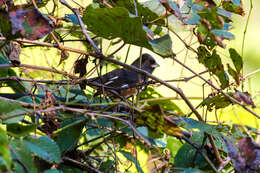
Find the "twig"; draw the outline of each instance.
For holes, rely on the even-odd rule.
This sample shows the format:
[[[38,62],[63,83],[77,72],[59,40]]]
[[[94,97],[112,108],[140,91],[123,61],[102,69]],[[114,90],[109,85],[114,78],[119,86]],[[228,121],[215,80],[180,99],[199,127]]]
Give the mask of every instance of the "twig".
[[[207,133],[208,136],[213,149],[217,160],[220,165],[224,164],[223,163],[223,161],[221,157],[217,147],[214,140],[212,135],[208,134]]]
[[[112,56],[123,48],[126,44],[124,42],[120,47],[110,54],[109,53],[109,57]]]
[[[60,2],[71,10],[76,15],[80,25],[83,33],[89,42],[93,47],[95,51],[95,53],[99,54],[101,53],[100,50],[88,34],[83,22],[80,16],[79,11],[78,9],[75,9],[70,6],[66,1],[67,0],[60,0]]]
[[[63,159],[62,157],[63,161],[67,161],[74,164],[84,170],[87,171],[91,170],[92,171],[98,173],[102,173],[102,172],[88,165],[82,163],[76,160],[72,159],[68,157],[63,157]]]
[[[190,68],[174,57],[172,58],[178,63],[183,66],[188,70],[199,77],[200,78],[216,90],[221,93],[228,98],[229,98],[229,100],[239,105],[249,112],[255,116],[259,119],[260,119],[260,115],[258,115],[258,114],[247,107],[234,98],[227,94],[222,90],[217,87],[209,81],[207,80],[203,77],[194,71]]]
[[[41,83],[52,84],[65,85],[72,84],[72,81],[64,81],[48,80],[41,80],[27,79],[16,76],[10,76],[8,77],[4,77],[0,78],[0,81],[5,81],[9,80],[18,81],[22,81],[36,83]]]
[[[3,97],[0,96],[0,100],[4,100],[10,102],[16,102],[20,103],[23,107],[33,107],[33,104],[31,103],[27,103],[22,101],[10,99]]]
[[[252,0],[250,0],[250,7],[248,15],[246,22],[245,29],[244,30],[242,43],[242,47],[241,54],[243,58],[244,55],[244,46],[246,35],[249,22],[249,18],[250,19],[253,7],[253,5]]]
[[[258,72],[260,72],[260,69],[258,69],[256,70],[245,75],[244,75],[243,79],[245,79],[254,74]]]
[[[47,71],[55,73],[61,74],[68,77],[72,79],[77,79],[80,77],[73,75],[72,75],[64,71],[61,71],[53,68],[49,68],[45,67],[32,65],[24,64],[20,64],[19,66],[15,66],[12,64],[0,64],[0,69],[3,68],[18,67],[18,68],[22,67],[32,69],[38,70]]]
[[[74,112],[78,112],[84,114],[86,114],[92,116],[98,116],[106,118],[115,119],[123,122],[127,124],[133,131],[135,133],[150,147],[152,146],[150,142],[142,136],[130,122],[121,118],[109,115],[102,114],[93,112],[89,112],[84,109],[80,109],[65,107],[64,105],[64,110],[72,111]]]
[[[227,157],[222,163],[219,167],[218,170],[218,172],[222,172],[220,171],[231,161],[230,157]]]
[[[212,168],[216,173],[217,171],[217,169],[211,161],[204,152],[201,151],[199,147],[195,144],[192,143],[189,139],[184,136],[181,138],[186,141],[184,142],[186,142],[196,149],[208,163]]]

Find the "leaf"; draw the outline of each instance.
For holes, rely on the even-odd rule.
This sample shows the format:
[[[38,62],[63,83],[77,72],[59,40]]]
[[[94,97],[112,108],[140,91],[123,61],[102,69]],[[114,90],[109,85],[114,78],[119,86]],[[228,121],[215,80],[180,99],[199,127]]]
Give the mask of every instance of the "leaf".
[[[204,173],[204,171],[197,169],[193,168],[195,169],[189,168],[180,168],[174,167],[174,170],[173,171],[177,173]]]
[[[141,167],[139,161],[135,158],[137,157],[134,157],[132,153],[122,150],[119,150],[120,153],[123,154],[124,157],[128,159],[126,160],[128,160],[134,163],[138,171],[138,172],[143,173],[144,173]]]
[[[16,137],[24,136],[29,134],[29,133],[34,131],[35,130],[37,126],[35,124],[25,125],[20,124],[16,123],[11,123],[13,124],[8,124],[7,126],[7,130],[10,135]]]
[[[6,81],[3,81],[3,83],[12,88],[15,92],[20,93],[26,92],[25,91],[24,87],[20,86],[22,85],[17,85],[17,81],[9,80]],[[5,45],[3,49],[2,47],[3,53],[0,52],[0,64],[10,64],[8,60],[8,55],[9,47],[7,44],[6,47]],[[13,76],[17,76],[16,72],[12,69],[8,68],[3,68],[1,69],[0,70],[0,77],[6,77]],[[27,85],[23,82],[20,82],[25,85]]]
[[[12,156],[14,160],[18,160],[22,162],[23,166],[24,164],[28,170],[26,172],[22,166],[22,165],[15,161],[13,162],[14,164],[15,169],[17,173],[25,173],[29,172],[32,173],[36,173],[38,172],[35,166],[33,158],[34,158],[33,155],[28,148],[24,143],[23,140],[15,139],[10,141],[10,145],[12,149]]]
[[[214,107],[216,109],[224,108],[228,106],[233,103],[227,98],[227,97],[221,94],[217,94],[219,95],[211,96],[210,96],[203,100],[203,103],[202,101],[201,106],[207,106],[207,109],[210,111],[212,111]]]
[[[181,109],[173,102],[169,100],[156,100],[156,99],[153,101],[146,102],[150,105],[159,104],[164,111],[172,111],[181,115],[184,115]],[[153,88],[151,87],[147,87],[146,89],[142,90],[139,96],[140,96],[140,100],[151,99],[158,98],[162,98],[163,96]]]
[[[175,160],[174,165],[177,167],[181,167],[185,168],[194,167],[195,164],[197,168],[203,168],[207,166],[208,165],[204,158],[203,158],[199,152],[198,154],[197,151],[194,147],[187,143],[185,143],[178,151],[175,157]],[[203,133],[201,133],[195,132],[189,140],[193,143],[198,145],[198,146],[202,145],[203,140],[204,136]],[[206,154],[206,153],[205,149],[204,149],[200,151],[203,152]],[[197,153],[197,157],[195,157],[196,153]]]
[[[110,8],[94,8],[94,7],[90,5],[85,10],[83,15],[83,19],[84,23],[88,26],[88,29],[97,35],[108,39],[113,39],[118,37],[125,41],[125,43],[132,44],[150,49],[152,49],[151,45],[148,42],[148,40],[142,26],[141,18],[139,17],[130,17],[128,11],[124,8],[120,7]]]
[[[131,0],[112,0],[111,3],[113,7],[123,7],[127,9],[130,13],[135,15],[136,14],[135,10],[135,6],[136,3],[136,7],[138,16],[142,18],[143,23],[145,23],[155,21],[155,24],[164,25],[165,23],[163,19],[159,19],[159,15],[157,14],[153,11],[147,7],[146,7],[142,4],[137,1],[135,1],[135,4]]]
[[[170,157],[174,160],[175,157],[180,147],[181,148],[183,144],[183,143],[178,140],[177,138],[171,137],[167,137],[167,147],[170,151],[171,156],[173,157]]]
[[[64,173],[60,170],[56,169],[49,169],[47,170],[46,170],[42,173]]]
[[[61,154],[58,145],[50,138],[46,136],[42,136],[40,137],[35,138],[33,137],[27,137],[24,139],[24,143],[29,149],[29,150],[37,156],[46,161],[50,163],[60,163],[61,159]]]
[[[38,9],[34,8],[32,9],[20,9],[13,11],[11,11],[8,13],[2,10],[0,12],[0,29],[3,35],[9,39],[20,38],[18,37],[26,38],[32,40],[40,39],[46,35],[52,30],[53,26],[52,22],[46,17],[42,15],[40,11]]]
[[[157,53],[163,57],[177,56],[172,52],[172,42],[170,36],[167,34],[157,39],[151,40],[149,41],[150,45],[151,43],[152,49],[155,53]]]
[[[62,128],[58,130],[59,131],[54,133],[58,133],[57,139],[57,143],[61,151],[61,152],[66,151],[72,150],[73,148],[73,146],[77,145],[77,144],[86,120],[85,118],[70,118],[72,119],[67,119],[62,122],[61,126]]]
[[[211,32],[212,33],[217,36],[222,37],[226,39],[233,39],[231,40],[235,39],[235,36],[231,33],[227,31],[219,29],[215,29],[211,30]]]
[[[219,125],[211,125],[207,124],[204,122],[198,121],[190,118],[182,117],[178,116],[180,117],[174,118],[173,119],[174,121],[178,126],[179,127],[186,129],[190,131],[197,129],[196,131],[200,130],[200,133],[204,133],[210,134],[212,135],[221,137],[223,132],[225,132],[227,131],[223,126]]]
[[[239,75],[237,72],[238,71],[235,71],[231,66],[230,68],[229,64],[227,64],[228,68],[228,73],[232,76],[238,86],[240,84],[240,80]]]
[[[250,93],[246,92],[243,92],[237,91],[234,93],[234,97],[241,102],[242,102],[248,105],[251,105],[253,108],[257,106],[255,105],[251,96]]]
[[[199,48],[198,46],[198,61],[203,64],[204,64],[207,69],[218,77],[220,82],[221,82],[221,88],[223,89],[229,86],[229,81],[227,76],[224,70],[224,68],[221,60],[219,55],[217,53],[214,49],[212,55],[204,46],[200,46]]]
[[[0,99],[0,119],[4,120],[3,121],[3,123],[9,124],[10,123],[14,123],[18,122],[24,118],[24,115],[17,116],[12,118],[9,118],[13,116],[13,115],[20,114],[25,114],[25,110],[20,103],[16,102],[11,102],[4,100]]]
[[[246,15],[245,14],[243,7],[242,1],[240,0],[224,0],[223,2],[222,0],[222,5],[223,9],[224,9],[231,12],[238,14],[242,16]]]
[[[12,160],[10,152],[8,148],[8,137],[6,133],[6,131],[4,131],[0,126],[0,172],[7,172],[7,171],[9,172],[11,168]]]
[[[243,62],[242,57],[238,54],[236,50],[232,48],[230,48],[229,51],[230,57],[236,69],[237,73],[241,73],[240,72],[243,67]]]
[[[126,43],[135,45],[147,48],[164,57],[175,56],[175,55],[172,51],[171,40],[168,34],[160,38],[149,41],[143,28],[141,17],[130,16],[128,12],[125,8],[120,7],[110,8],[95,8],[91,5],[84,11],[83,20],[88,27],[88,29],[98,36],[103,37],[107,39],[113,39],[118,37],[122,39]]]
[[[72,21],[73,25],[80,25],[77,17],[75,14],[65,14],[65,19],[67,19],[71,21]]]

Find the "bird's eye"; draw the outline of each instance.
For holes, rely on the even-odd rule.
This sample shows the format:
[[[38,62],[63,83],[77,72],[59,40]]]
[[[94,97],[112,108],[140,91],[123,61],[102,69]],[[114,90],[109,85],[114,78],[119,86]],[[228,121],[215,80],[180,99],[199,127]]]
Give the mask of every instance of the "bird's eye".
[[[153,60],[150,60],[150,62],[151,64],[155,64],[155,60],[151,59]]]

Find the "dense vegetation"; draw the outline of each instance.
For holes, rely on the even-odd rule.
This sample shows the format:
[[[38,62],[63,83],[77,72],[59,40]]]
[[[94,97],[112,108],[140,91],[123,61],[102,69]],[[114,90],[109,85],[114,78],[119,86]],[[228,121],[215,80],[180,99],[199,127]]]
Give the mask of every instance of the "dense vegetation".
[[[238,124],[218,122],[218,111],[230,106],[236,105],[246,110],[250,116],[260,118],[254,110],[256,106],[250,94],[244,88],[245,81],[248,76],[243,73],[243,54],[233,48],[228,49],[228,57],[219,52],[226,49],[227,44],[236,37],[230,32],[232,28],[232,15],[246,15],[241,0],[223,0],[219,1],[207,0],[151,0],[139,2],[135,0],[95,0],[86,6],[75,0],[34,0],[24,3],[14,0],[0,0],[0,82],[1,86],[0,99],[0,172],[32,173],[37,172],[51,173],[66,172],[208,172],[259,172],[259,146],[255,141],[259,132],[255,128]],[[113,100],[105,94],[97,96],[92,88],[94,84],[87,80],[94,74],[103,75],[107,68],[126,68],[146,76],[150,81],[135,86],[139,89],[145,86],[135,97]],[[170,59],[190,72],[193,76],[171,80],[161,79],[139,68],[128,65],[127,58],[133,56],[129,51],[134,46],[141,55],[143,51],[149,51],[165,59]],[[30,65],[20,60],[21,52],[39,47],[60,52],[53,59],[59,58],[60,63],[43,66]],[[189,96],[172,82],[185,82],[184,86],[188,84],[198,77],[210,90],[202,93],[199,105],[194,105]],[[195,56],[197,61],[205,67],[200,71],[188,65],[178,57],[179,53],[173,51],[175,39],[181,43],[188,56]],[[159,86],[164,86],[176,93],[185,105],[176,104],[174,98],[165,97],[155,89]],[[216,112],[216,122],[208,121],[207,116],[211,112]],[[180,33],[188,32],[195,42],[193,43]],[[124,47],[128,47],[125,57],[117,55]],[[67,15],[59,16],[59,9],[68,11]],[[64,67],[73,61],[73,70]],[[73,46],[69,43],[82,43],[83,47]],[[82,80],[89,86],[82,86]],[[104,90],[108,89],[105,85],[100,87]],[[184,111],[185,106],[189,108],[189,112]],[[175,69],[166,69],[171,73]],[[74,62],[73,56],[78,56]],[[44,57],[39,56],[37,61]]]

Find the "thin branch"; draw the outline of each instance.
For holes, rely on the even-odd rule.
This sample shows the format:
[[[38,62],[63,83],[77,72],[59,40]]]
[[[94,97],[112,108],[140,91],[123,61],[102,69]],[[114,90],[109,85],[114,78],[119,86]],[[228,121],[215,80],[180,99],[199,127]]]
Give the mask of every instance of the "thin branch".
[[[186,141],[184,142],[186,142],[197,150],[208,163],[215,172],[218,172],[217,169],[211,161],[204,152],[202,152],[198,146],[190,141],[189,139],[184,136],[181,138]]]
[[[183,63],[174,57],[173,57],[176,62],[183,66],[188,70],[199,77],[201,79],[211,86],[213,88],[219,92],[221,93],[228,98],[229,98],[229,100],[239,105],[249,112],[255,116],[259,119],[260,119],[260,115],[258,115],[258,114],[247,107],[234,98],[227,94],[222,90],[217,87],[209,81],[207,80],[196,72],[191,69],[191,68],[187,66]]]
[[[22,67],[30,69],[38,70],[47,71],[55,73],[61,74],[68,77],[72,79],[77,79],[80,77],[67,73],[68,72],[58,70],[54,68],[50,68],[39,66],[25,64],[21,64],[18,66],[16,66],[12,64],[0,64],[0,69],[3,68],[9,68],[14,67],[18,68],[16,67],[20,68]]]
[[[102,172],[93,167],[86,164],[84,164],[76,160],[72,159],[68,157],[63,157],[62,160],[65,161],[69,162],[74,164],[80,168],[86,171],[89,171],[90,170],[97,173],[102,173]]]
[[[88,34],[83,22],[80,16],[79,11],[78,9],[75,9],[70,6],[66,1],[67,0],[60,0],[60,2],[71,10],[76,15],[82,30],[82,31],[86,38],[93,47],[95,51],[95,53],[99,54],[101,53],[100,50]]]
[[[0,81],[5,81],[9,80],[18,81],[22,81],[34,83],[43,83],[50,84],[61,85],[65,85],[72,84],[72,81],[66,81],[62,80],[64,81],[48,80],[43,80],[27,79],[16,76],[10,76],[8,77],[4,77],[0,78]]]
[[[110,54],[108,55],[109,57],[112,56],[123,48],[126,44],[124,42],[120,47]]]
[[[258,72],[260,72],[260,69],[258,69],[256,70],[245,75],[244,75],[243,79],[245,79],[252,75],[253,75]]]

